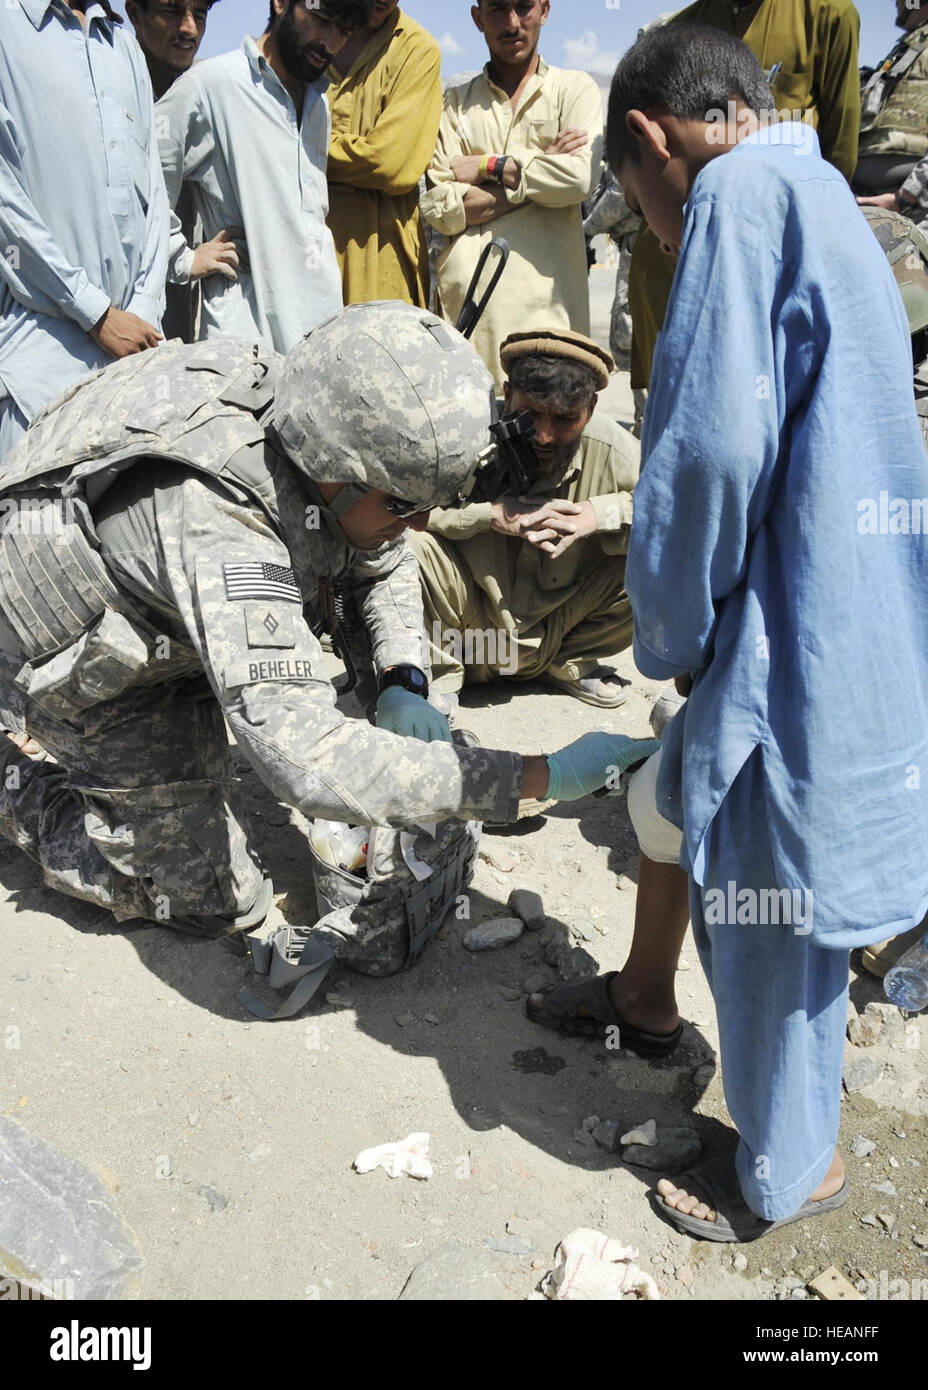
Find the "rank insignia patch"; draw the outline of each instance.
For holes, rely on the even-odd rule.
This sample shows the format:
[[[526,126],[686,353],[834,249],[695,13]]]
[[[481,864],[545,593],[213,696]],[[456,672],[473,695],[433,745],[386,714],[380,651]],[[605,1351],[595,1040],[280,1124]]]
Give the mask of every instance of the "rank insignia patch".
[[[278,648],[292,648],[295,643],[294,625],[296,610],[290,605],[277,603],[273,606],[265,603],[247,602],[244,607],[246,638],[249,647]]]

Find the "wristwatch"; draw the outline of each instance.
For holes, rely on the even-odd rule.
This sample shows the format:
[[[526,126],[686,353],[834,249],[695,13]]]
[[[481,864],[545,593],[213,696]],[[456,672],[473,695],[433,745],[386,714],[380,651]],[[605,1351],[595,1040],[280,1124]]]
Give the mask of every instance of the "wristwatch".
[[[429,683],[422,670],[412,665],[397,665],[384,672],[380,678],[378,694],[382,693],[386,688],[397,685],[427,700],[429,692]]]

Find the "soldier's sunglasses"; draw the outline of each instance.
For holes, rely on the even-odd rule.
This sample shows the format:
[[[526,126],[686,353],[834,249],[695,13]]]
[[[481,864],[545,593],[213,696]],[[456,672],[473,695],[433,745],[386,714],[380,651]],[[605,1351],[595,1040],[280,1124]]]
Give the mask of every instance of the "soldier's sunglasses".
[[[424,505],[418,502],[410,502],[397,498],[386,498],[383,503],[384,508],[391,514],[397,517],[404,518],[431,510],[432,504]]]

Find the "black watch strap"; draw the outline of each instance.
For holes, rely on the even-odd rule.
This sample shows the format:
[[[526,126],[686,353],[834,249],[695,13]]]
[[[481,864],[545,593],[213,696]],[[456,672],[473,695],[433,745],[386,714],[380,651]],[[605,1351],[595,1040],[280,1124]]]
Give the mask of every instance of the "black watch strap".
[[[420,668],[410,665],[397,665],[383,673],[379,681],[379,694],[387,688],[395,685],[428,699],[429,687],[428,679]]]

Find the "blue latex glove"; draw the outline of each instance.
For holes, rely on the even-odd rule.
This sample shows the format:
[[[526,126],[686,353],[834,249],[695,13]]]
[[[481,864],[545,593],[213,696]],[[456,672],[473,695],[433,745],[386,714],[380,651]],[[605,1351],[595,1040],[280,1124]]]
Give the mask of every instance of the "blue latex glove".
[[[610,795],[619,795],[624,789],[624,774],[630,766],[647,758],[660,749],[660,741],[653,739],[637,739],[601,732],[590,732],[546,758],[551,775],[545,799],[576,800],[606,787]]]
[[[420,696],[400,686],[394,685],[386,688],[379,696],[376,706],[376,726],[406,737],[415,737],[427,742],[436,741],[452,742],[451,731],[446,717]]]

